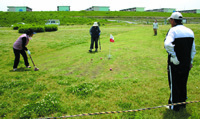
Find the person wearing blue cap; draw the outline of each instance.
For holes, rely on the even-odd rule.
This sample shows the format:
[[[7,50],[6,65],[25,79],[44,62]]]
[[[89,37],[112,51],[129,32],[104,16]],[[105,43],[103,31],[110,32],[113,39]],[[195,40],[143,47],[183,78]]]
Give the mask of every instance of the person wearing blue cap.
[[[194,35],[193,31],[182,24],[183,17],[181,13],[177,12],[174,12],[168,19],[170,22],[172,28],[169,30],[166,36],[164,43],[165,48],[168,54],[168,79],[170,91],[170,96],[168,102],[170,104],[181,102],[186,102],[187,98],[187,84],[189,73],[189,72],[193,66],[193,60],[196,53]],[[168,107],[168,109],[176,111],[186,108],[186,104],[182,104],[180,105],[173,105]]]
[[[32,40],[33,35],[36,34],[33,30],[34,29],[28,29],[26,32],[26,34],[23,34],[17,39],[13,45],[13,50],[15,57],[13,68],[13,71],[16,71],[17,69],[17,67],[19,63],[20,57],[20,53],[23,57],[26,68],[31,68],[31,66],[29,66],[28,58],[26,52],[25,52],[26,50],[29,55],[30,53],[31,52],[27,49],[26,45],[27,46],[30,40],[31,38]]]

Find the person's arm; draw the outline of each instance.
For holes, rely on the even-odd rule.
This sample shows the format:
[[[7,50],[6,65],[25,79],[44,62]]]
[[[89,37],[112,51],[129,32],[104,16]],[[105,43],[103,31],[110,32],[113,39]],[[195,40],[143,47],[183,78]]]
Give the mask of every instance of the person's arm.
[[[27,50],[26,51],[28,50],[26,46],[25,48],[26,42],[26,37],[23,37],[22,40],[22,46],[23,50]]]
[[[92,28],[91,26],[89,33],[90,32],[91,37],[92,35]]]
[[[180,62],[179,61],[174,50],[174,47],[175,45],[171,43],[173,42],[175,38],[174,37],[174,32],[171,28],[170,31],[169,30],[167,37],[166,35],[166,39],[164,43],[165,47],[165,48],[170,55],[171,55],[170,60],[174,65],[179,65]]]
[[[170,54],[172,55],[170,56],[176,56],[176,54],[174,50],[174,46],[176,46],[171,43],[174,41],[174,35],[172,30],[170,29],[166,37],[164,44],[166,51]]]
[[[192,46],[191,53],[191,65],[193,62],[193,60],[196,53],[195,45],[195,41],[194,41]]]
[[[101,32],[99,27],[98,26],[99,35],[100,37]]]

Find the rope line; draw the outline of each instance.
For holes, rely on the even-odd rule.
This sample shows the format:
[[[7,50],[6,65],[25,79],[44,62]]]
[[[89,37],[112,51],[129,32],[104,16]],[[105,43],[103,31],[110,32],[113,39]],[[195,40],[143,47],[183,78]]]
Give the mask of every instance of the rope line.
[[[102,112],[88,113],[74,115],[70,115],[58,117],[53,117],[41,118],[37,118],[40,119],[50,119],[65,118],[75,117],[86,116],[98,115],[103,114],[111,114],[120,113],[135,112],[147,110],[155,109],[169,106],[187,104],[200,102],[200,101],[192,101],[188,102],[182,102],[176,103],[165,105],[153,107],[148,108],[144,108],[132,110],[118,111],[112,111]]]

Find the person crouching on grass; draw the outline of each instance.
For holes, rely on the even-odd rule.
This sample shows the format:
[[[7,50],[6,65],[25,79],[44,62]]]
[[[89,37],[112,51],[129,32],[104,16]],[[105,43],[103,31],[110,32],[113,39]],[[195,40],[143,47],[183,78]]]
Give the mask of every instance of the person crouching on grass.
[[[26,33],[27,34],[22,34],[15,42],[13,46],[13,50],[15,57],[13,68],[13,71],[16,71],[17,69],[18,63],[19,65],[20,57],[20,53],[23,57],[26,68],[31,68],[31,66],[29,66],[29,64],[26,52],[25,51],[29,52],[27,53],[30,54],[30,52],[27,48],[26,46],[28,45],[29,41],[31,38],[32,37],[34,36],[32,35],[36,33],[31,29],[28,29]]]
[[[100,34],[101,31],[100,30],[97,22],[94,22],[93,26],[90,28],[91,42],[89,53],[90,51],[91,53],[94,46],[94,41],[95,43],[95,52],[97,52],[98,48],[98,41]]]

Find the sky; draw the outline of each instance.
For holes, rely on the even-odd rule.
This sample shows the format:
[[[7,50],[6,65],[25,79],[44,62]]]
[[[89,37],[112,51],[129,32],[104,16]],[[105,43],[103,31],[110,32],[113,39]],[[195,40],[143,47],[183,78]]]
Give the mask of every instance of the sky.
[[[108,6],[110,7],[110,11],[118,11],[122,9],[124,9],[136,7],[144,7],[146,11],[147,10],[163,8],[174,8],[178,11],[179,10],[183,10],[200,9],[200,0],[0,0],[0,11],[7,11],[7,6],[26,6],[32,8],[32,11],[57,11],[57,6],[70,6],[70,11],[77,11],[84,10],[90,7],[95,6]]]

